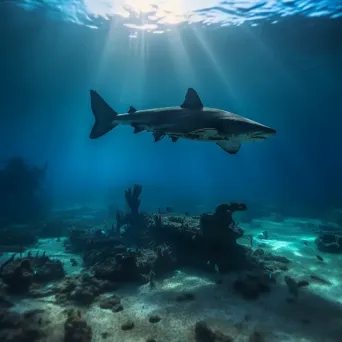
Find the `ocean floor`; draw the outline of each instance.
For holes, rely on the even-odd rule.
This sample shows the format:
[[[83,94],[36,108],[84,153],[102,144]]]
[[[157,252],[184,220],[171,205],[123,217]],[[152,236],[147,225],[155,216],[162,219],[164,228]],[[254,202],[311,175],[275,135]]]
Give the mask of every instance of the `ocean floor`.
[[[205,320],[210,327],[234,338],[234,341],[256,341],[283,342],[287,341],[306,342],[342,342],[342,255],[327,254],[318,252],[315,244],[317,220],[287,218],[282,222],[275,222],[267,218],[239,225],[245,230],[245,234],[254,235],[253,248],[260,246],[266,251],[272,251],[274,255],[285,256],[291,260],[290,270],[284,273],[298,280],[309,280],[310,285],[299,290],[298,298],[293,303],[286,300],[291,296],[281,274],[270,293],[264,294],[257,300],[247,301],[234,292],[232,284],[242,273],[233,273],[226,275],[201,273],[186,269],[176,271],[163,279],[157,279],[155,288],[151,289],[148,285],[124,285],[114,292],[121,297],[124,310],[116,313],[100,308],[97,301],[87,308],[80,308],[81,313],[92,329],[94,342],[106,341],[137,342],[155,341],[160,342],[186,342],[195,341],[195,322]],[[45,342],[63,341],[65,314],[65,308],[55,304],[53,296],[36,299],[16,298],[13,310],[20,312],[37,308],[44,309],[46,318],[50,322],[47,326],[49,336]],[[82,257],[64,253],[63,239],[42,239],[32,252],[46,251],[47,255],[62,260],[67,274],[82,272]],[[194,294],[194,299],[189,301],[177,301],[176,297],[183,293],[190,293]],[[135,325],[131,330],[123,331],[121,325],[131,320]],[[311,278],[313,274],[330,281],[329,286]],[[269,231],[269,240],[256,238],[264,230]],[[149,323],[150,315],[160,316],[160,321],[156,323]],[[251,337],[252,332],[259,332],[265,339],[258,339],[257,334]],[[71,266],[70,258],[76,259],[78,266]],[[5,252],[0,259],[0,264],[9,256]],[[248,244],[247,239],[242,238],[240,243]],[[316,254],[322,257],[323,261],[317,259]],[[110,293],[99,298],[109,297]]]

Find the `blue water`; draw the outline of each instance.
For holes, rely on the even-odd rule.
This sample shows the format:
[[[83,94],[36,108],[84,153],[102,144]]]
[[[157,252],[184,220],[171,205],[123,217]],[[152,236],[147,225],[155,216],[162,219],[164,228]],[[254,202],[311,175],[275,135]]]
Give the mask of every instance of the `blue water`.
[[[328,209],[339,207],[342,200],[341,115],[342,39],[342,6],[340,1],[187,1],[132,1],[123,2],[79,0],[21,1],[1,1],[0,8],[0,72],[2,80],[0,87],[1,130],[0,161],[19,154],[30,163],[40,165],[48,162],[46,188],[57,207],[77,203],[104,203],[108,196],[122,198],[122,190],[133,183],[144,184],[143,207],[153,211],[160,205],[171,205],[180,210],[211,209],[222,201],[243,201],[248,203],[273,204],[291,213],[315,216]],[[119,127],[97,141],[88,138],[93,121],[89,103],[89,89],[95,89],[119,112],[126,112],[130,104],[139,109],[182,104],[188,86],[196,89],[205,105],[231,111],[275,128],[278,135],[260,143],[243,145],[238,155],[228,155],[213,144],[180,140],[175,144],[166,139],[155,144],[150,133],[133,134],[131,128]]]

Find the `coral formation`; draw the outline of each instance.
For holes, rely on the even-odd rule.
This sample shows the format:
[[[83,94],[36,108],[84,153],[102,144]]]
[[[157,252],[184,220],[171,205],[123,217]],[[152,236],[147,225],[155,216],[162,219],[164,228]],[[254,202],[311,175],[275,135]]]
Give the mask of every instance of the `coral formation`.
[[[54,291],[56,294],[56,301],[61,304],[66,304],[71,301],[79,305],[89,305],[94,301],[96,297],[103,293],[115,290],[117,289],[117,285],[110,282],[97,279],[86,273],[82,274],[66,276],[63,282],[56,287]]]
[[[125,191],[125,198],[128,205],[131,211],[131,215],[134,216],[138,216],[139,214],[139,208],[141,203],[140,196],[142,192],[142,186],[137,184],[135,184],[132,189],[130,188]]]
[[[316,242],[317,247],[320,251],[330,253],[342,253],[342,234],[335,233],[331,232],[321,232],[315,242]]]
[[[206,213],[198,217],[172,215],[168,213],[164,215],[150,215],[139,212],[140,198],[142,187],[135,184],[133,188],[125,191],[125,197],[131,211],[126,214],[118,211],[116,217],[117,225],[115,238],[113,235],[113,229],[105,231],[101,230],[75,228],[70,231],[68,244],[70,249],[74,251],[82,251],[84,262],[98,279],[107,280],[114,282],[137,281],[148,282],[153,288],[155,277],[175,269],[180,266],[188,266],[221,273],[236,269],[258,268],[273,271],[280,269],[286,270],[289,259],[277,257],[259,250],[253,254],[250,249],[237,243],[237,239],[244,235],[244,231],[238,227],[233,219],[234,212],[247,210],[246,204],[237,203],[223,204],[217,207],[214,213]],[[127,242],[126,236],[135,236],[135,242],[139,242],[139,248],[128,248],[123,244]],[[124,223],[126,226],[124,233],[121,229]]]
[[[20,342],[27,341],[33,342],[37,342],[42,340],[42,338],[46,337],[46,333],[43,328],[45,323],[43,315],[45,311],[39,310],[28,311],[21,315],[21,314],[14,312],[9,311],[6,309],[0,309],[0,342],[12,342],[16,341]]]
[[[11,293],[21,294],[30,292],[31,284],[48,282],[64,278],[65,274],[62,263],[58,260],[53,260],[44,254],[39,257],[38,252],[36,256],[31,256],[29,253],[26,258],[18,258],[16,259],[14,255],[3,264],[0,268],[0,276],[5,284],[7,285],[7,291]]]

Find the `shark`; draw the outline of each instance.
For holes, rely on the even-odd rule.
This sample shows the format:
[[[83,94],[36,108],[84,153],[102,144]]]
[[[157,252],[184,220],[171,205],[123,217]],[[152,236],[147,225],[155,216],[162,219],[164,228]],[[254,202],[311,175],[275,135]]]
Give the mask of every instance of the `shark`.
[[[183,103],[179,106],[138,110],[134,107],[130,106],[128,112],[123,114],[119,114],[94,90],[90,90],[90,97],[91,107],[95,120],[90,135],[90,139],[96,139],[106,134],[120,124],[132,126],[135,134],[145,131],[153,133],[155,143],[159,141],[165,137],[169,137],[172,142],[177,142],[180,138],[215,143],[226,152],[230,154],[237,154],[242,144],[250,142],[262,141],[275,134],[276,130],[252,120],[221,109],[204,107],[201,99],[198,93],[192,88],[188,88]]]

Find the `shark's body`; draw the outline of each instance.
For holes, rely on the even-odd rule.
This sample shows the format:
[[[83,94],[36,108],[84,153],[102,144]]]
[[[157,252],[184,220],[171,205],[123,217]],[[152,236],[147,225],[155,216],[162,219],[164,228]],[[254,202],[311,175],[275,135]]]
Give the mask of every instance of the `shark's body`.
[[[97,92],[91,90],[91,105],[93,113],[95,117],[95,122],[90,135],[90,139],[95,139],[105,134],[115,127],[119,124],[131,125],[134,129],[134,133],[138,133],[144,131],[152,131],[156,142],[160,140],[165,136],[169,136],[174,143],[180,138],[203,141],[214,142],[227,152],[231,154],[235,154],[239,151],[241,144],[246,142],[263,140],[277,132],[273,129],[235,114],[219,109],[204,107],[198,94],[194,89],[189,88],[184,101],[182,105],[178,107],[170,107],[142,110],[137,111],[134,107],[130,107],[127,114],[118,114],[105,102]]]

